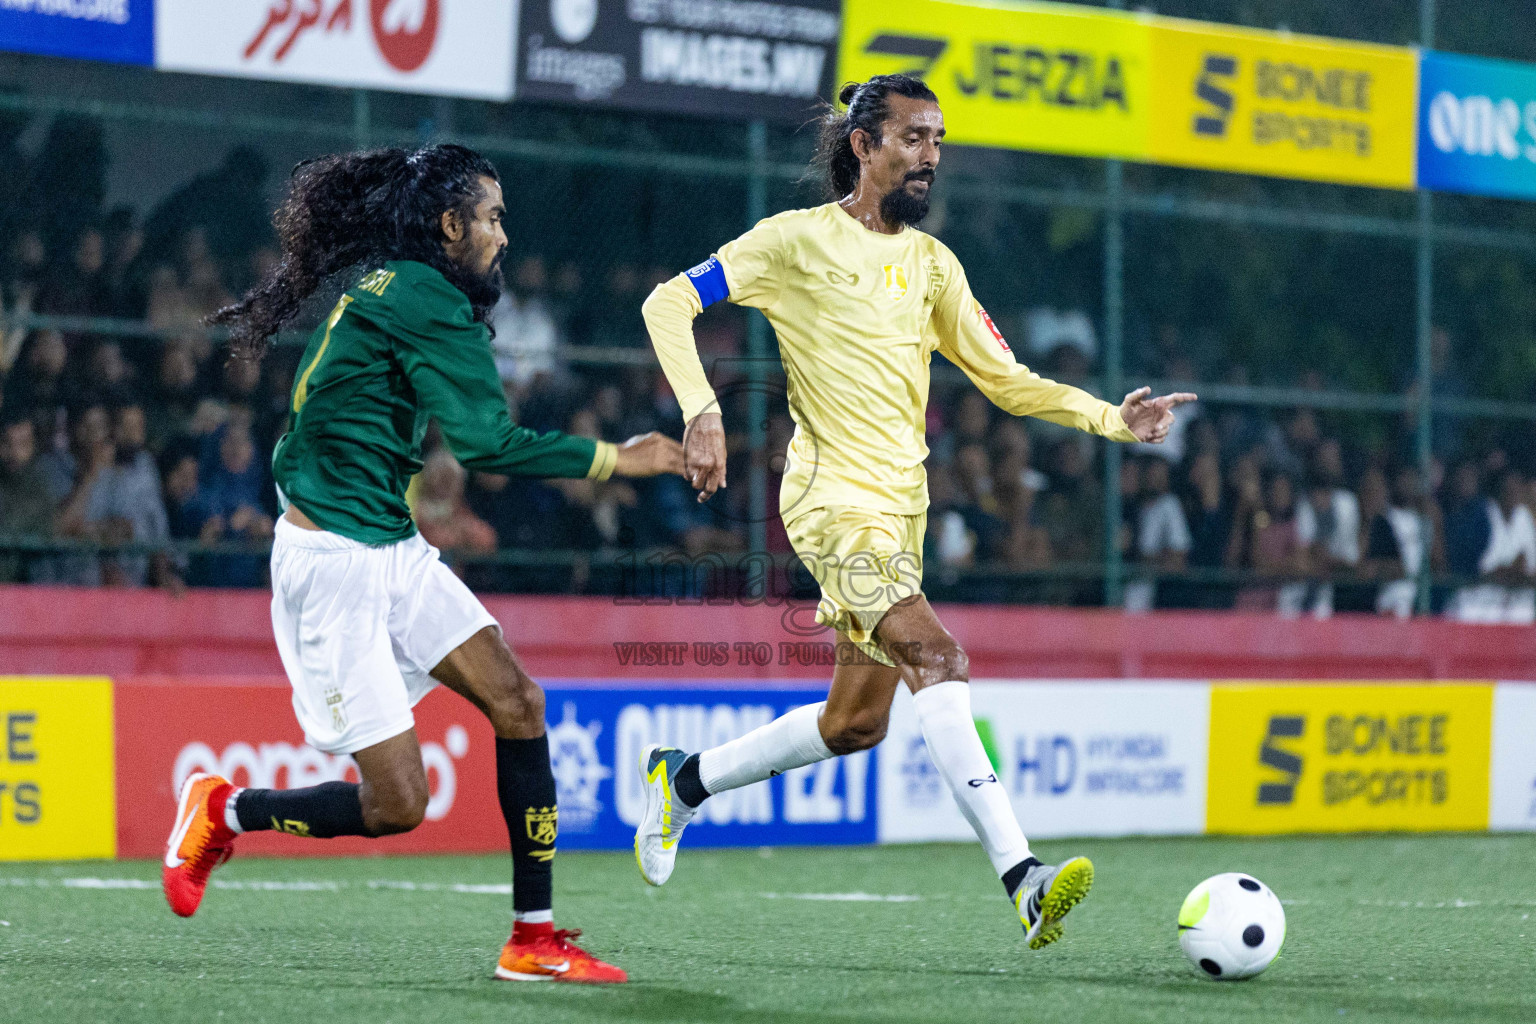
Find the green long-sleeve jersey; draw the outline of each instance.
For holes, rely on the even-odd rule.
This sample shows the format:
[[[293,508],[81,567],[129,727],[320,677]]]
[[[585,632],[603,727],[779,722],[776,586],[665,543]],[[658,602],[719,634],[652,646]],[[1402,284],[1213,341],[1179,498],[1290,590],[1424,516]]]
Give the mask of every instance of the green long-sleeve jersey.
[[[468,298],[433,267],[414,261],[392,261],[366,275],[344,295],[309,340],[292,392],[290,429],[278,443],[273,456],[273,476],[283,495],[319,527],[365,544],[383,545],[409,538],[417,531],[406,500],[407,485],[422,468],[421,447],[429,419],[436,419],[449,450],[470,470],[509,475],[607,479],[618,456],[615,445],[553,431],[541,434],[513,424],[496,369],[486,327],[474,320]]]

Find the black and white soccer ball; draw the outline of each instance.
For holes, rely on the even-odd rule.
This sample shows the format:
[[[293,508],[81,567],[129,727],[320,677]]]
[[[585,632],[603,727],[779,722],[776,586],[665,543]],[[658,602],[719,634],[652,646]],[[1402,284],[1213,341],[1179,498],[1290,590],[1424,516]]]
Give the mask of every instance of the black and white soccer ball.
[[[1286,916],[1277,895],[1260,881],[1242,872],[1215,875],[1196,886],[1183,903],[1178,919],[1180,945],[1187,958],[1205,976],[1214,980],[1241,980],[1263,972],[1278,955],[1286,935]]]

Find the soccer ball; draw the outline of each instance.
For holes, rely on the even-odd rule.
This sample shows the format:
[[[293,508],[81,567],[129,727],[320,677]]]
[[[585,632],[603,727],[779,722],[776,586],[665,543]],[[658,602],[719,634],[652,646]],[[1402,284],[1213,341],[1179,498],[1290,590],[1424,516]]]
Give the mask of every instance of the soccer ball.
[[[1215,980],[1237,980],[1252,977],[1264,971],[1278,955],[1285,938],[1286,922],[1283,908],[1277,896],[1265,885],[1247,874],[1235,872],[1216,875],[1198,884],[1185,900],[1178,916],[1179,942],[1186,957],[1206,976]]]

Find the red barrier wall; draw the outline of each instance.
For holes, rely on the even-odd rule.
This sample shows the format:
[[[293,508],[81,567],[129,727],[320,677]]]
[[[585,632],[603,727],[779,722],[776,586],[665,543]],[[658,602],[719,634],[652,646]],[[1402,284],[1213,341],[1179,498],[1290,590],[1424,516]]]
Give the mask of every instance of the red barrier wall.
[[[1536,671],[1536,631],[1528,627],[1467,625],[1438,620],[1393,621],[1369,616],[1339,616],[1323,622],[1234,613],[1163,613],[1133,616],[1109,611],[942,605],[939,614],[970,655],[973,677],[1114,678],[1530,679]],[[179,599],[160,591],[21,587],[0,587],[0,673],[142,675],[281,675],[281,667],[271,636],[266,592],[196,590]],[[623,604],[608,598],[487,596],[484,602],[502,624],[510,641],[535,677],[611,677],[665,679],[826,678],[831,667],[782,658],[780,645],[831,640],[825,630],[805,635],[813,610],[805,603],[787,607]],[[768,665],[743,664],[728,645],[727,665],[698,658],[692,643],[768,643]],[[643,664],[616,645],[639,642],[684,644],[685,650],[651,648],[651,663]]]

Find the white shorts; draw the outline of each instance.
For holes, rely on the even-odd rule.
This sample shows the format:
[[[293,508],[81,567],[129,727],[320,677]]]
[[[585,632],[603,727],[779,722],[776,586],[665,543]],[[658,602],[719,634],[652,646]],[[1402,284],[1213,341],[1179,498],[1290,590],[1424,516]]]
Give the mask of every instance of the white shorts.
[[[499,625],[458,577],[440,561],[438,550],[418,535],[388,546],[368,546],[330,532],[305,530],[281,518],[277,522],[271,561],[273,626],[278,648],[293,690],[293,709],[311,747],[332,754],[353,753],[413,728],[413,706],[437,685],[429,672],[451,652],[484,627]]]

